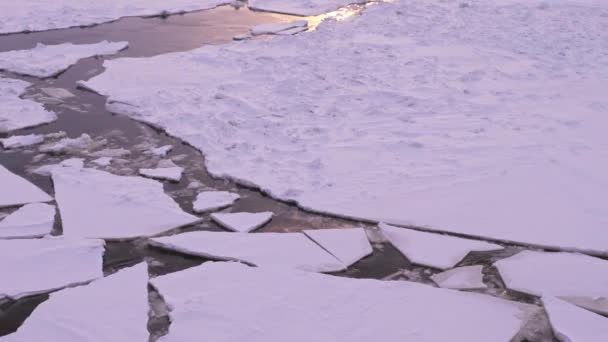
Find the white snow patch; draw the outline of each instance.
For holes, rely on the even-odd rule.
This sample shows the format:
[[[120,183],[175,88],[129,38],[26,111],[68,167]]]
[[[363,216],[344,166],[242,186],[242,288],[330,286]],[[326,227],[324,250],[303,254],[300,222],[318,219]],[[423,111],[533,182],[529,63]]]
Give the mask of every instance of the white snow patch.
[[[167,180],[175,182],[179,182],[181,179],[184,171],[183,167],[175,166],[173,167],[161,167],[153,169],[145,168],[139,169],[139,174],[145,177],[163,180]]]
[[[39,103],[29,100],[19,98],[31,84],[24,81],[4,78],[0,76],[0,103],[2,103],[2,110],[0,110],[0,133],[36,126],[57,120],[56,114],[47,110]]]
[[[542,301],[549,318],[551,325],[556,336],[561,342],[603,342],[608,341],[608,318],[603,317],[578,307],[554,297],[543,296]]]
[[[124,148],[107,148],[90,154],[91,156],[96,157],[107,157],[118,158],[127,156],[131,154],[131,151],[128,150]]]
[[[309,23],[305,20],[299,20],[295,21],[283,23],[274,23],[262,24],[256,25],[251,28],[251,34],[255,36],[260,35],[279,34],[280,32],[295,29],[306,29]]]
[[[112,157],[101,157],[91,161],[93,163],[99,166],[109,166],[111,163],[113,159]]]
[[[340,8],[351,4],[364,3],[370,0],[249,0],[248,5],[251,9],[279,13],[303,16],[314,16],[334,11]]]
[[[0,190],[0,208],[36,202],[47,202],[52,200],[52,198],[40,189],[20,176],[14,174],[0,164]]]
[[[361,259],[371,254],[373,250],[370,244],[366,233],[363,228],[345,228],[341,229],[329,229],[305,230],[302,232],[323,248],[338,259],[347,267],[349,267]]]
[[[223,209],[228,207],[234,204],[240,197],[237,193],[234,193],[226,191],[205,191],[198,194],[196,199],[193,204],[193,208],[194,212],[199,213],[203,213],[215,211]]]
[[[271,220],[274,214],[270,212],[248,213],[250,212],[241,212],[237,213],[214,213],[210,215],[211,219],[224,228],[237,232],[247,233],[255,230],[263,226]]]
[[[483,266],[479,265],[469,266],[455,268],[447,271],[432,275],[431,278],[438,286],[444,288],[464,290],[484,289],[488,287],[483,283],[483,273],[482,275]]]
[[[29,134],[31,135],[12,136],[8,138],[0,139],[0,143],[4,149],[14,149],[19,148],[26,147],[42,143],[44,140],[44,136],[36,134]]]
[[[52,232],[56,211],[54,206],[41,203],[34,203],[23,206],[0,222],[0,239],[11,238],[30,238],[41,237]]]
[[[145,154],[156,155],[154,156],[165,157],[173,148],[173,146],[171,145],[166,145],[159,147],[155,148],[145,151]]]

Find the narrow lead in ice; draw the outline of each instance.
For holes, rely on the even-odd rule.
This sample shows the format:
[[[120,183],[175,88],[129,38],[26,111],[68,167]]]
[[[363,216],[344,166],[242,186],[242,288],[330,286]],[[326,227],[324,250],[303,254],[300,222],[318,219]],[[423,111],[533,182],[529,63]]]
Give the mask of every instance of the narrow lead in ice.
[[[21,80],[6,79],[0,76],[0,103],[2,103],[2,108],[0,111],[0,133],[36,126],[57,120],[56,114],[47,110],[39,103],[30,100],[19,98],[31,84]]]
[[[342,229],[329,229],[307,230],[302,232],[323,248],[342,262],[347,267],[348,267],[365,257],[372,254],[373,250],[370,244],[366,233],[363,228],[346,228]]]
[[[241,212],[237,213],[215,213],[211,214],[211,219],[223,227],[232,231],[244,233],[250,232],[262,227],[270,221],[274,214],[270,212],[251,213],[247,212]]]
[[[256,25],[251,28],[251,34],[255,36],[258,35],[263,35],[278,34],[281,32],[290,30],[295,29],[306,29],[309,23],[305,20],[299,20],[295,21],[283,23],[278,23],[262,24]]]
[[[0,190],[0,207],[5,207],[37,202],[47,202],[53,199],[47,194],[34,185],[23,178],[14,174],[0,164]]]
[[[596,314],[554,297],[546,296],[541,298],[555,335],[562,342],[603,342],[608,341],[608,318]]]
[[[431,278],[438,286],[444,288],[464,290],[484,289],[488,287],[483,283],[483,273],[482,275],[483,266],[479,265],[473,266],[459,267],[438,274],[432,275]]]
[[[147,266],[144,262],[86,285],[67,289],[51,294],[49,299],[38,306],[20,328],[15,333],[1,338],[3,342],[62,341],[103,342],[139,342],[148,341],[149,335],[147,328],[149,307],[148,302],[148,277]]]
[[[0,239],[15,238],[32,238],[41,237],[45,235],[50,234],[53,228],[56,211],[55,207],[51,205],[40,203],[34,203],[23,206],[5,218],[0,223]]]
[[[215,211],[223,209],[228,207],[234,204],[240,197],[238,194],[230,192],[224,191],[205,191],[198,194],[196,199],[193,204],[193,208],[194,212],[199,213],[203,213]]]
[[[249,0],[248,5],[252,9],[257,10],[302,16],[311,16],[320,15],[325,13],[334,11],[342,7],[352,4],[368,2],[370,0]]]
[[[161,167],[153,169],[145,168],[139,169],[139,174],[142,176],[155,179],[164,180],[168,180],[174,182],[178,182],[181,180],[184,170],[182,167],[175,166],[173,167]]]
[[[482,241],[472,240],[433,233],[423,232],[405,228],[400,228],[381,223],[379,226],[388,241],[413,263],[432,267],[440,269],[446,269],[454,267],[457,264],[472,251],[490,251],[503,249],[502,246]]]
[[[64,235],[80,237],[94,237],[108,239],[129,239],[144,236],[152,236],[176,228],[198,222],[200,219],[183,211],[163,190],[163,185],[156,181],[139,177],[116,176],[99,170],[89,169],[60,168],[55,170],[52,175],[56,194],[56,198],[61,215]]]
[[[44,136],[36,134],[29,134],[31,135],[13,136],[8,138],[0,139],[0,145],[5,149],[14,149],[19,148],[26,147],[42,143],[44,140]]]
[[[93,239],[75,239],[63,237],[47,238],[39,239],[0,240],[0,275],[0,298],[5,296],[15,299],[35,294],[52,291],[71,285],[84,283],[103,276],[102,269],[102,259],[104,251],[104,241]]]

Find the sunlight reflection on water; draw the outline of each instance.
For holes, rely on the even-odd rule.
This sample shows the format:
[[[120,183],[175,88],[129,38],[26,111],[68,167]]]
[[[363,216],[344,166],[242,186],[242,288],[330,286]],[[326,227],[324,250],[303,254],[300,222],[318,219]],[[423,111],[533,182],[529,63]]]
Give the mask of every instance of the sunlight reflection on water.
[[[366,8],[370,6],[376,5],[380,3],[388,3],[396,1],[394,0],[382,0],[378,1],[373,1],[362,4],[354,4],[347,6],[341,8],[335,11],[326,13],[316,16],[307,17],[305,18],[308,22],[308,31],[314,31],[323,21],[327,20],[344,21],[354,16],[359,14]]]

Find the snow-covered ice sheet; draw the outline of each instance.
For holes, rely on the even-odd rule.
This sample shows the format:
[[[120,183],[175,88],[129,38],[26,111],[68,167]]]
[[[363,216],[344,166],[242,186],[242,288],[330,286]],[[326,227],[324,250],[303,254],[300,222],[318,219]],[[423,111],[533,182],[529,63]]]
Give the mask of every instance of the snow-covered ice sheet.
[[[44,136],[36,134],[28,134],[30,135],[12,136],[8,138],[0,139],[0,145],[5,149],[12,149],[26,147],[42,143],[44,140]]]
[[[65,168],[71,168],[80,169],[84,167],[84,159],[80,158],[70,158],[62,161],[56,164],[51,164],[45,165],[32,169],[31,172],[37,174],[45,176],[51,176],[53,172],[58,169]]]
[[[202,231],[185,233],[166,237],[152,238],[150,244],[158,247],[187,254],[221,260],[236,260],[262,267],[289,269],[296,269],[315,272],[334,272],[343,270],[347,267],[333,256],[329,254],[318,246],[303,234],[299,233],[267,233],[237,234],[229,232],[209,232]]]
[[[158,342],[231,341],[292,341],[296,342],[311,341],[328,342],[332,341],[359,342],[374,340],[383,341],[467,341],[471,342],[508,341],[519,331],[528,309],[515,302],[510,302],[489,296],[435,288],[425,285],[402,281],[383,281],[364,279],[353,279],[296,271],[274,270],[262,267],[256,268],[236,263],[214,262],[152,279],[151,283],[159,292],[172,309],[170,315],[172,323],[168,334]]]
[[[307,210],[402,225],[410,225],[480,237],[608,255],[608,152],[608,140],[602,127],[608,126],[608,53],[606,21],[608,9],[553,3],[548,7],[523,4],[503,6],[492,1],[468,1],[466,7],[455,1],[410,0],[369,6],[362,15],[346,22],[326,22],[315,31],[292,37],[247,41],[140,59],[130,58],[105,61],[106,72],[81,84],[109,97],[108,109],[160,127],[204,152],[209,173],[259,187],[273,197],[296,202]]]
[[[256,10],[280,13],[303,16],[314,16],[334,11],[340,8],[351,4],[364,3],[370,0],[249,0],[248,3],[249,8]]]
[[[16,299],[30,295],[56,290],[67,286],[86,282],[103,276],[102,269],[102,259],[104,251],[104,241],[93,239],[75,239],[63,237],[49,237],[41,239],[0,240],[0,275],[0,297],[8,297]]]
[[[181,179],[184,171],[183,167],[175,166],[173,167],[161,167],[152,169],[150,168],[145,168],[139,169],[139,174],[142,176],[155,179],[164,180],[168,180],[174,182],[179,182]]]
[[[296,21],[282,23],[276,23],[262,24],[256,25],[251,28],[251,34],[255,36],[259,35],[278,34],[284,31],[289,31],[293,29],[298,29],[300,28],[304,30],[307,28],[308,24],[307,20],[300,20]]]
[[[369,241],[366,233],[363,228],[345,228],[341,229],[329,229],[307,230],[302,231],[306,235],[348,267],[365,257],[372,254],[373,250]]]
[[[237,232],[247,233],[262,227],[271,220],[274,214],[270,212],[248,213],[250,212],[239,212],[237,213],[214,213],[210,215],[211,219],[226,229]]]
[[[608,318],[596,314],[580,308],[554,297],[543,297],[542,301],[548,316],[555,335],[562,342],[603,342],[608,341]]]
[[[21,177],[11,172],[2,165],[0,163],[0,187],[3,191],[0,191],[0,207],[5,207],[36,202],[47,202],[53,200],[50,196],[28,181]]]
[[[21,80],[9,79],[0,77],[0,103],[2,103],[2,107],[0,110],[0,133],[31,127],[55,121],[57,118],[56,114],[45,109],[42,104],[29,100],[19,98],[31,84]]]
[[[152,236],[176,228],[194,223],[201,219],[181,210],[177,203],[164,193],[163,185],[156,181],[140,177],[133,177],[119,176],[93,169],[60,168],[53,171],[52,176],[56,194],[56,198],[61,215],[64,235],[79,237],[94,237],[108,239],[127,239],[145,236]]]
[[[31,203],[20,208],[5,218],[0,223],[0,239],[7,238],[30,238],[41,237],[52,232],[56,211],[54,206],[42,203]]]
[[[506,285],[510,289],[539,296],[555,296],[591,310],[608,315],[608,261],[580,254],[559,252],[559,253],[528,251],[523,251],[511,257],[497,261],[495,265]]]
[[[39,31],[72,27],[97,24],[113,21],[122,17],[133,16],[149,16],[187,12],[199,10],[210,9],[220,5],[229,4],[233,0],[174,0],[170,1],[160,0],[107,0],[103,1],[93,0],[70,0],[64,1],[42,0],[21,0],[16,2],[6,1],[0,2],[0,34],[28,31]]]
[[[87,285],[67,289],[51,294],[49,299],[38,306],[16,333],[0,338],[4,342],[65,341],[99,342],[140,341],[148,341],[149,335],[147,328],[149,307],[148,302],[148,273],[146,264],[142,263],[135,266],[121,270],[105,278],[94,281]]]
[[[71,43],[67,43],[55,45],[47,45],[40,43],[34,48],[26,50],[19,50],[4,52],[0,52],[0,70],[8,71],[19,74],[42,78],[46,78],[56,76],[75,64],[81,59],[97,56],[112,55],[128,47],[128,42],[113,42],[104,41],[94,44],[84,44],[76,45]]]
[[[194,212],[198,213],[202,213],[216,211],[230,206],[236,202],[240,197],[237,193],[234,193],[226,191],[205,191],[198,194],[196,199],[193,204],[193,208]]]
[[[482,275],[483,266],[479,265],[471,266],[460,267],[436,274],[431,276],[431,279],[439,286],[444,288],[464,290],[479,289],[484,289],[488,287],[483,282],[483,273]]]
[[[457,264],[472,251],[491,251],[503,249],[502,246],[486,242],[467,239],[433,233],[423,232],[405,228],[396,227],[385,224],[380,224],[379,226],[382,232],[389,242],[413,263],[443,269],[452,268]]]

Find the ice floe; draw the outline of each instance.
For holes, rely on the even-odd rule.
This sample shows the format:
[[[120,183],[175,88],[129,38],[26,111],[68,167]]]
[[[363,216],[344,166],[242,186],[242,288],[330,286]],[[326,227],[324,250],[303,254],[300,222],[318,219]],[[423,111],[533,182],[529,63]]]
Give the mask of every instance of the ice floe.
[[[502,246],[482,241],[473,240],[439,234],[423,232],[405,228],[396,227],[385,224],[380,224],[379,226],[384,235],[392,245],[396,247],[400,252],[412,262],[418,264],[443,269],[452,268],[457,264],[472,251],[490,251],[503,249]]]
[[[0,191],[0,207],[5,207],[37,202],[47,202],[53,200],[50,196],[28,181],[21,177],[11,172],[0,164],[0,187],[3,191]]]
[[[203,213],[215,211],[223,209],[228,207],[235,203],[240,197],[237,193],[234,193],[226,191],[205,191],[198,194],[196,199],[193,204],[193,208],[194,212],[199,213]]]
[[[81,136],[74,138],[65,137],[59,141],[42,145],[39,149],[40,152],[49,153],[56,153],[81,152],[85,150],[89,149],[95,146],[96,142],[87,134],[82,134]]]
[[[99,166],[109,166],[111,163],[113,159],[112,157],[101,157],[90,161],[93,163]]]
[[[224,228],[237,232],[247,233],[257,229],[263,226],[271,220],[274,214],[270,212],[248,213],[250,212],[240,212],[236,213],[214,213],[210,215],[211,219]]]
[[[0,52],[0,70],[8,71],[19,74],[42,78],[46,78],[56,76],[75,64],[81,59],[97,56],[109,55],[114,54],[128,47],[128,42],[113,42],[103,41],[95,44],[85,44],[77,45],[69,43],[54,45],[37,44],[35,48],[26,50],[20,50],[4,52]]]
[[[543,297],[542,301],[548,316],[555,335],[560,342],[603,342],[608,341],[608,318],[595,314],[554,297]]]
[[[104,342],[113,341],[148,341],[149,335],[147,328],[149,307],[148,302],[148,273],[146,263],[121,270],[105,278],[94,281],[87,285],[67,289],[51,294],[49,299],[38,306],[20,328],[15,333],[1,338],[3,342],[62,341]]]
[[[315,31],[287,39],[253,40],[146,58],[105,61],[106,72],[81,84],[109,97],[108,109],[160,127],[204,152],[210,174],[257,186],[275,198],[292,201],[309,210],[400,225],[410,225],[474,236],[607,255],[608,189],[608,142],[601,127],[606,127],[608,65],[608,30],[603,29],[608,11],[605,6],[591,8],[551,2],[550,9],[522,4],[504,6],[493,1],[475,1],[468,7],[456,2],[409,0],[371,6],[347,23],[327,22]],[[288,7],[305,2],[275,1]],[[252,1],[253,8],[264,9],[264,2]]]
[[[53,172],[58,169],[65,168],[71,168],[80,169],[84,167],[84,159],[80,158],[70,158],[62,161],[56,164],[42,165],[44,166],[37,167],[31,170],[31,172],[37,174],[45,176],[51,176]]]
[[[371,254],[373,250],[370,244],[366,233],[363,228],[345,228],[341,229],[330,229],[304,230],[303,232],[316,243],[343,263],[347,268],[361,259]]]
[[[194,223],[200,219],[181,210],[177,203],[164,193],[162,184],[156,181],[139,177],[117,176],[106,172],[93,169],[60,168],[53,171],[52,176],[56,194],[56,198],[61,215],[64,235],[68,236],[113,239],[128,239],[143,236],[152,236],[176,228]]]
[[[327,12],[335,11],[340,8],[351,4],[368,2],[370,0],[248,0],[248,6],[253,9],[256,10],[280,13],[303,16],[311,16],[323,14]]]
[[[316,272],[334,272],[343,270],[347,267],[341,262],[318,246],[303,234],[299,233],[267,233],[237,234],[229,232],[211,232],[202,231],[179,234],[172,236],[151,239],[151,244],[157,247],[197,256],[220,260],[236,260],[262,267],[293,269]]]
[[[210,262],[197,267],[151,279],[151,283],[159,292],[170,307],[171,327],[167,335],[158,340],[163,342],[226,341],[336,341],[363,342],[372,339],[383,341],[468,341],[472,342],[509,341],[518,333],[530,309],[526,306],[485,295],[442,289],[405,281],[382,281],[366,279],[352,279],[298,271],[285,271],[225,262]]]
[[[146,154],[155,155],[155,156],[164,157],[173,149],[173,146],[171,145],[166,145],[159,147],[150,149],[150,150],[145,151]]]
[[[53,228],[56,210],[54,206],[42,203],[27,204],[0,221],[0,239],[11,238],[30,238],[41,237],[45,235],[50,234]]]
[[[285,31],[295,32],[294,29],[301,29],[297,32],[300,32],[307,29],[308,23],[306,20],[300,20],[296,21],[282,23],[278,23],[262,24],[256,25],[251,28],[251,34],[255,36],[258,35],[262,35],[279,34]]]
[[[30,135],[12,136],[8,138],[0,139],[0,145],[5,149],[14,149],[19,148],[26,147],[39,144],[44,141],[44,136],[37,134],[28,134]]]
[[[0,77],[0,103],[2,103],[2,108],[0,111],[0,133],[31,127],[55,121],[57,117],[55,113],[48,111],[39,103],[26,99],[19,98],[31,84],[21,80],[17,80]]]
[[[579,306],[604,314],[608,314],[608,261],[576,253],[523,251],[511,257],[500,260],[494,263],[507,287],[510,289],[538,296],[554,296],[571,302]]]
[[[76,96],[75,95],[66,89],[62,88],[56,88],[48,87],[46,88],[41,88],[42,92],[43,92],[47,95],[53,98],[63,100],[69,98]]]
[[[179,182],[181,180],[184,170],[182,167],[174,166],[176,167],[159,168],[151,169],[147,168],[143,168],[139,170],[139,174],[142,176],[155,179],[163,180],[167,180],[175,182]]]
[[[68,286],[87,282],[103,276],[102,269],[102,258],[104,251],[104,241],[93,239],[73,239],[65,237],[47,238],[39,239],[0,240],[0,273],[2,277],[0,284],[0,297],[9,297],[15,299],[35,294],[56,290]]]
[[[439,286],[443,288],[456,289],[462,290],[483,289],[488,288],[483,282],[483,273],[482,275],[483,266],[479,265],[471,266],[460,267],[436,274],[431,276],[431,279]]]

